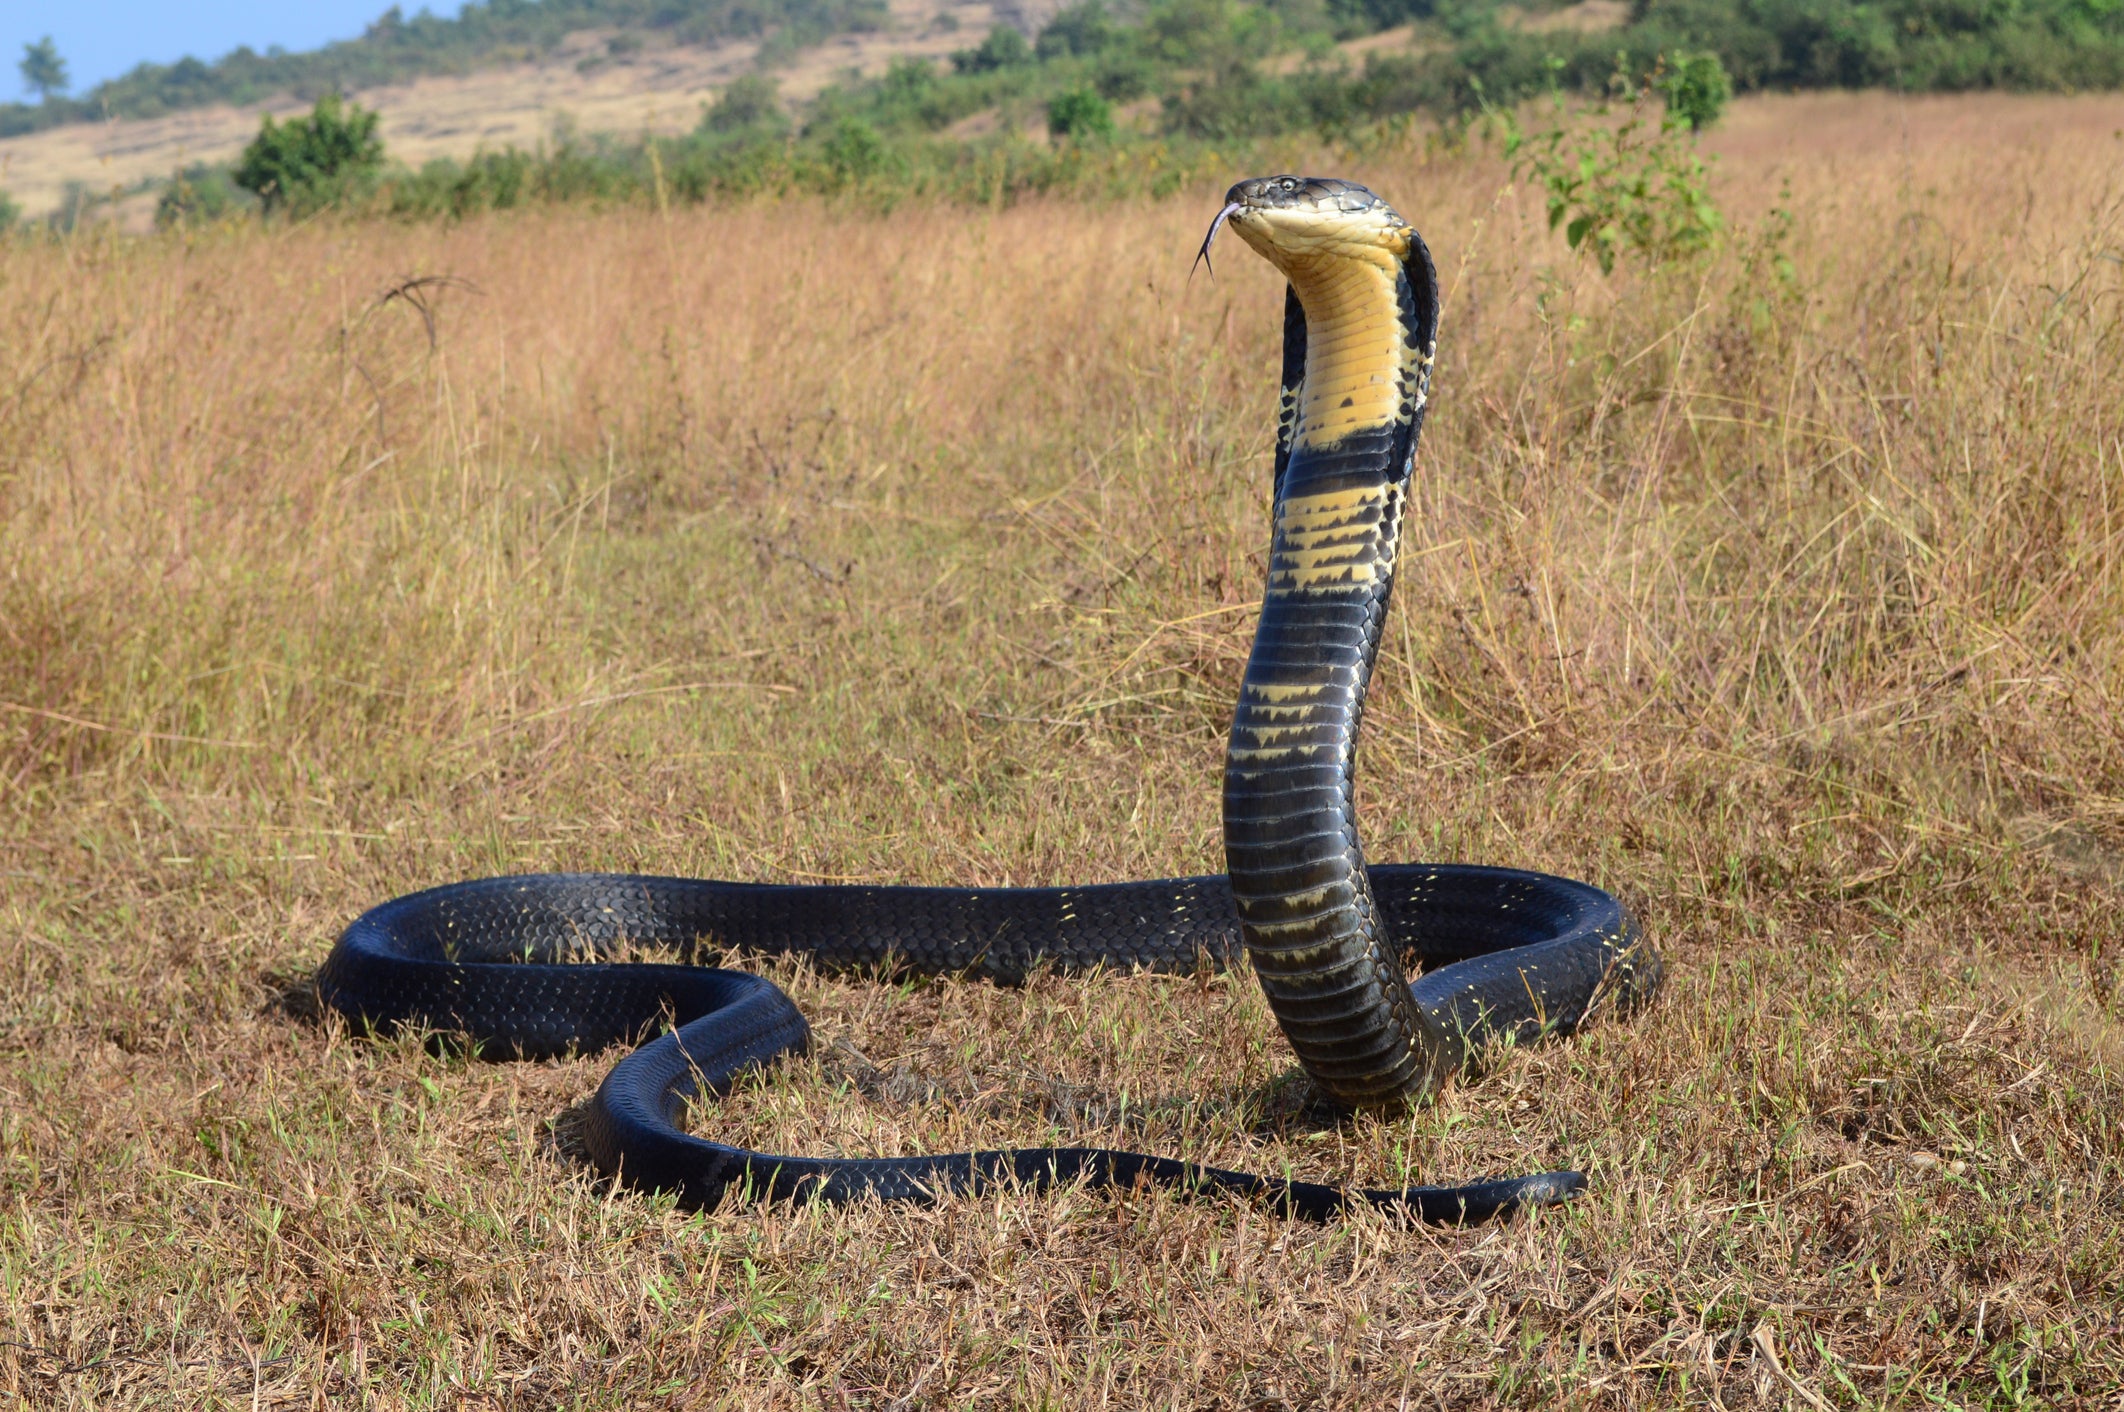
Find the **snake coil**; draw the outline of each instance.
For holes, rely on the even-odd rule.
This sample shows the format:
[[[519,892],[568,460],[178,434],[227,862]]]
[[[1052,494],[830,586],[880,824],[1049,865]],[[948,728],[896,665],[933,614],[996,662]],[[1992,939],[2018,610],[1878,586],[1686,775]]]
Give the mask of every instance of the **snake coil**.
[[[683,964],[563,964],[626,943],[806,955],[826,969],[974,975],[1012,984],[1039,968],[1186,971],[1249,957],[1279,1023],[1318,1090],[1341,1107],[1389,1112],[1423,1100],[1489,1042],[1572,1033],[1601,997],[1625,1009],[1656,987],[1661,965],[1618,900],[1581,882],[1497,867],[1366,864],[1354,824],[1355,741],[1385,613],[1435,349],[1440,293],[1429,252],[1414,230],[1366,187],[1329,178],[1270,177],[1234,185],[1201,253],[1226,223],[1288,278],[1268,582],[1228,746],[1224,791],[1227,874],[1077,888],[977,889],[756,885],[628,875],[544,874],[470,881],[404,896],[365,912],[342,936],[317,977],[321,998],[359,1024],[452,1030],[503,1052],[544,1057],[631,1040],[668,1016],[672,1027],[618,1062],[590,1104],[586,1136],[593,1162],[610,1176],[705,1208],[734,1192],[779,1198],[925,1200],[999,1183],[1159,1184],[1239,1192],[1317,1220],[1364,1201],[1436,1221],[1472,1220],[1569,1196],[1584,1180],[1568,1171],[1458,1185],[1369,1190],[1260,1177],[1157,1156],[1092,1148],[1008,1149],[885,1159],[765,1155],[683,1132],[682,1107],[809,1043],[805,1019],[781,989],[754,974]],[[1406,954],[1426,968],[1412,986],[1402,968]]]

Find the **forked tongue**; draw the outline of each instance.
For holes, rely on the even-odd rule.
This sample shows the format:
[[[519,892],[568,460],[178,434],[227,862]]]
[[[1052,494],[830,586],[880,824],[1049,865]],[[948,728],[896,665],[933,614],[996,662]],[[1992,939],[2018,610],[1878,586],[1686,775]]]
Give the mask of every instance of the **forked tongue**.
[[[1198,252],[1196,260],[1190,269],[1190,282],[1196,266],[1207,267],[1214,279],[1214,267],[1210,258],[1213,245],[1218,233],[1232,215],[1242,209],[1241,202],[1228,202],[1214,219]]]

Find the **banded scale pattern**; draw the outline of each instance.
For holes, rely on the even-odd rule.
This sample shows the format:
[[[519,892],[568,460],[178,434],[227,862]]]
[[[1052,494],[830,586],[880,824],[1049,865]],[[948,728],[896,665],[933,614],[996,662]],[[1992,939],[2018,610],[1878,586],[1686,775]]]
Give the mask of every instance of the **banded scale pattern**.
[[[490,1057],[548,1057],[652,1038],[612,1068],[588,1108],[585,1142],[598,1169],[634,1187],[675,1192],[686,1205],[711,1208],[729,1198],[922,1201],[1004,1185],[1127,1185],[1140,1181],[1244,1195],[1305,1219],[1327,1219],[1359,1202],[1433,1221],[1475,1220],[1568,1196],[1583,1180],[1571,1172],[1384,1190],[1274,1179],[1153,1155],[1075,1146],[873,1158],[758,1153],[687,1131],[686,1105],[722,1093],[747,1072],[809,1047],[810,1028],[787,994],[761,976],[689,963],[705,949],[808,956],[824,970],[874,975],[948,974],[1014,985],[1044,966],[1068,974],[1126,968],[1179,973],[1234,964],[1243,952],[1233,895],[1222,875],[1068,888],[983,889],[760,885],[638,875],[542,874],[472,880],[402,896],[366,912],[344,932],[316,978],[322,1001],[360,1025],[386,1030],[408,1025],[460,1034]],[[1523,990],[1528,957],[1552,952],[1561,963],[1604,952],[1629,921],[1613,897],[1581,883],[1503,868],[1401,865],[1375,868],[1371,883],[1391,938],[1424,966],[1440,1014],[1488,1015]],[[672,962],[611,964],[601,959],[629,946],[667,950]]]
[[[1349,254],[1318,238],[1288,242],[1272,223],[1281,179],[1234,187],[1232,227],[1288,274],[1284,405],[1298,410],[1285,424],[1273,504],[1274,527],[1262,613],[1238,701],[1227,754],[1224,801],[1227,864],[1249,955],[1283,1031],[1318,1087],[1351,1109],[1392,1110],[1433,1092],[1459,1047],[1417,1003],[1379,918],[1355,824],[1355,752],[1362,711],[1390,595],[1401,522],[1428,393],[1440,309],[1435,268],[1424,241],[1368,193],[1332,192],[1338,206],[1360,205],[1380,236]]]
[[[1391,1108],[1436,1086],[1444,1037],[1415,1007],[1397,957],[1386,947],[1354,823],[1353,762],[1367,656],[1375,650],[1384,604],[1357,592],[1305,594],[1292,590],[1263,621],[1235,715],[1225,777],[1224,808],[1227,864],[1247,951],[1280,1024],[1309,1074],[1333,1100],[1353,1108]],[[1302,640],[1327,643],[1330,660],[1292,653],[1290,644]]]
[[[1224,799],[1228,874],[1056,889],[773,886],[628,875],[547,874],[463,882],[397,898],[362,915],[344,933],[316,978],[322,1000],[361,1026],[454,1030],[496,1055],[553,1055],[658,1035],[614,1065],[588,1110],[591,1161],[615,1179],[710,1207],[730,1196],[924,1201],[999,1185],[1159,1183],[1240,1194],[1316,1220],[1365,1202],[1433,1221],[1473,1220],[1566,1197],[1584,1184],[1575,1171],[1387,1191],[1272,1179],[1167,1157],[1076,1146],[885,1157],[780,1155],[749,1150],[686,1131],[686,1104],[724,1092],[741,1074],[808,1046],[810,1029],[790,999],[765,978],[690,963],[705,948],[807,956],[827,970],[967,975],[1013,984],[1039,968],[1185,971],[1249,956],[1281,1025],[1322,1092],[1349,1107],[1386,1109],[1424,1096],[1493,1041],[1523,1042],[1576,1029],[1597,1004],[1632,1007],[1656,986],[1660,965],[1618,900],[1581,882],[1497,867],[1367,864],[1355,830],[1354,751],[1387,603],[1438,323],[1436,276],[1421,239],[1375,195],[1347,181],[1274,177],[1234,186],[1225,210],[1236,230],[1289,275],[1268,585],[1228,744]],[[629,944],[669,949],[674,962],[616,964],[607,958]],[[1404,955],[1424,969],[1411,987]]]

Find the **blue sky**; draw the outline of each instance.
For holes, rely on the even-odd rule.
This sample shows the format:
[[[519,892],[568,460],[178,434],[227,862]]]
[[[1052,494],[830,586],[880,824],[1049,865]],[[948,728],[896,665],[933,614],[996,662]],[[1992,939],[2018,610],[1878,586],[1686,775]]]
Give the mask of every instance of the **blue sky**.
[[[358,35],[393,0],[170,0],[0,0],[0,42],[7,62],[0,72],[0,100],[24,99],[18,67],[24,45],[51,34],[68,67],[75,95],[146,60],[165,64],[189,54],[209,61],[244,43],[261,52],[274,43],[295,51]],[[456,14],[457,0],[430,0],[429,7],[442,14]],[[421,7],[417,0],[404,6],[409,14]]]

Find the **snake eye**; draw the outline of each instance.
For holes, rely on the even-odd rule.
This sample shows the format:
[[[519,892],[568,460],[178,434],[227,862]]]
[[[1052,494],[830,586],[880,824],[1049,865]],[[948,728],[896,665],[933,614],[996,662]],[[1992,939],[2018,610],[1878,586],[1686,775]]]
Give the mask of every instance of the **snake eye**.
[[[1286,192],[1294,192],[1297,188],[1298,184],[1295,179],[1286,177],[1280,183],[1281,188]]]

